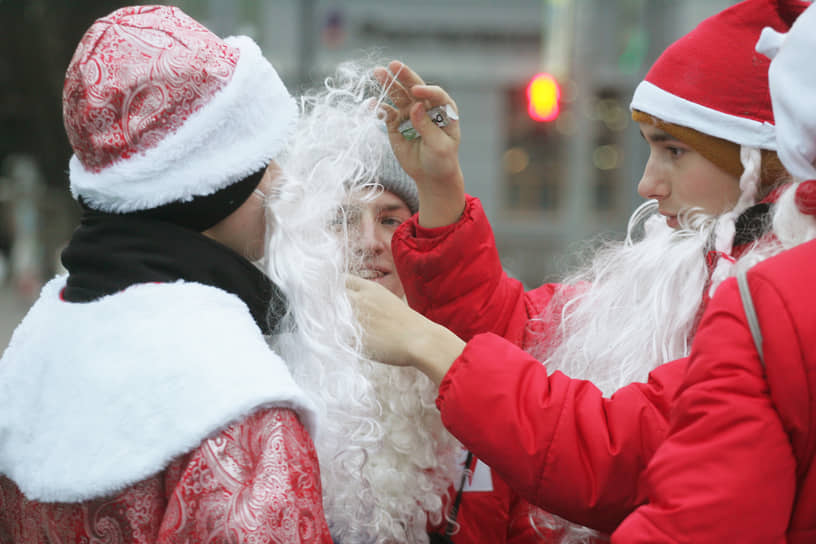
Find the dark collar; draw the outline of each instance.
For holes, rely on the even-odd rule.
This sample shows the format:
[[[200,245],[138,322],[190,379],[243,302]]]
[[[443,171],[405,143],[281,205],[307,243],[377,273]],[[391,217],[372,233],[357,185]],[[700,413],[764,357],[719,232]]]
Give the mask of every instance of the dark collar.
[[[155,219],[128,215],[123,216],[86,211],[69,244],[62,254],[62,261],[69,273],[63,298],[70,302],[89,302],[139,283],[172,282],[180,280],[195,282],[219,288],[238,296],[247,306],[254,319],[265,335],[272,331],[285,310],[286,305],[284,296],[265,274],[243,257],[225,246],[193,230]]]
[[[753,242],[759,239],[769,231],[771,226],[770,207],[770,203],[764,202],[752,206],[743,211],[737,219],[735,223],[735,234],[733,242],[733,247],[739,247]]]

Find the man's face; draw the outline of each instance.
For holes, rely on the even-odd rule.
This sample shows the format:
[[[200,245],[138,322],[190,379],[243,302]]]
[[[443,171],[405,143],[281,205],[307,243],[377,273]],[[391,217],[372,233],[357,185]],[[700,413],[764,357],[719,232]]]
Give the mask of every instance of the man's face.
[[[398,226],[411,217],[411,211],[402,199],[386,190],[373,199],[363,199],[361,194],[353,199],[345,211],[349,237],[352,249],[352,272],[361,277],[378,282],[400,297],[404,296],[404,290],[395,268],[391,247],[391,239]]]
[[[264,197],[255,191],[236,211],[203,233],[237,252],[249,260],[256,260],[263,257],[266,226],[265,206]],[[263,195],[270,195],[277,182],[281,170],[275,161],[271,161],[266,170],[257,188]]]
[[[641,132],[650,147],[650,155],[641,180],[638,185],[638,192],[641,197],[658,201],[660,213],[664,215],[669,226],[675,228],[679,227],[677,217],[681,211],[695,207],[700,208],[705,214],[718,215],[732,208],[736,203],[740,194],[738,178],[724,171],[688,146],[664,131],[648,123],[639,123]]]

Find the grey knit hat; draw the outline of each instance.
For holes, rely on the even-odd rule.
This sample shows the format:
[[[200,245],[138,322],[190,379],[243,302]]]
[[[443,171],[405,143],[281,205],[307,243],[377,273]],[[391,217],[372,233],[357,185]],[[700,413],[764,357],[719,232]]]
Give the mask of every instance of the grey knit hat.
[[[417,187],[415,182],[403,169],[400,165],[390,146],[391,145],[387,145],[384,151],[377,181],[387,190],[401,198],[409,208],[412,214],[417,213],[419,206]]]

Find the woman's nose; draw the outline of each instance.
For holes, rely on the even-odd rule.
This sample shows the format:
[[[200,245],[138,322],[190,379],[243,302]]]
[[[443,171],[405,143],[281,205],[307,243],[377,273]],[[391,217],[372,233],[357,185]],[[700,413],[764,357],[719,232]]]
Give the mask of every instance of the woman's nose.
[[[669,194],[670,187],[665,177],[658,166],[654,164],[654,160],[650,157],[645,168],[641,179],[638,184],[638,194],[645,199],[649,199],[660,200],[666,198]]]

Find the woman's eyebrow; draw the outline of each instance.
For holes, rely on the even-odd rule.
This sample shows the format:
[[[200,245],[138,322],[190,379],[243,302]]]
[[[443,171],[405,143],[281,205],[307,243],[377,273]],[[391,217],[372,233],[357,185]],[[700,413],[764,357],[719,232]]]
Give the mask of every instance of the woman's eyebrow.
[[[398,211],[404,209],[410,211],[407,205],[403,204],[388,204],[378,208],[378,212],[389,212]]]
[[[660,143],[670,141],[679,141],[670,134],[662,131],[652,133],[648,136],[645,135],[641,129],[640,133],[644,140],[650,141],[656,143]]]

